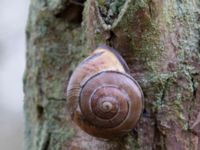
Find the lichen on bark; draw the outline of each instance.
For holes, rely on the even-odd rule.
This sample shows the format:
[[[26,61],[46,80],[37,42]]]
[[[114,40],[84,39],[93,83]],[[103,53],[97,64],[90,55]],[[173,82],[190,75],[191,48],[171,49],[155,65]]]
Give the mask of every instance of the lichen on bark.
[[[100,149],[104,150],[119,149],[178,149],[183,150],[193,149],[198,150],[200,146],[200,122],[198,118],[200,110],[200,48],[199,44],[200,32],[200,2],[196,0],[191,1],[181,0],[166,1],[162,0],[127,0],[117,8],[117,16],[110,24],[106,24],[100,13],[99,9],[104,1],[98,1],[100,5],[96,5],[96,0],[88,0],[82,5],[77,5],[67,0],[31,0],[29,19],[27,26],[27,59],[26,70],[24,80],[24,86],[25,98],[24,102],[25,118],[25,149],[32,150],[59,149]],[[65,106],[66,102],[64,93],[67,81],[71,73],[79,62],[90,52],[96,48],[100,44],[107,44],[118,50],[125,59],[129,66],[132,75],[140,84],[144,93],[145,99],[145,110],[136,128],[127,136],[121,139],[105,140],[95,138],[88,135],[72,124],[68,118],[68,114]]]

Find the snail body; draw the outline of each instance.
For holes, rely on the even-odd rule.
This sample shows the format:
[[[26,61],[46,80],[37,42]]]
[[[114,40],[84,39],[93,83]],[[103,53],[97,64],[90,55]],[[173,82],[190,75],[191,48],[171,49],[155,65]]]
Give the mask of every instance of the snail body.
[[[135,126],[141,115],[143,107],[143,95],[140,87],[136,81],[127,73],[129,69],[126,63],[120,55],[114,50],[109,47],[105,46],[100,46],[76,68],[71,77],[68,84],[67,91],[67,108],[70,114],[73,121],[83,130],[89,134],[97,137],[109,139],[115,137],[124,135],[131,131]]]

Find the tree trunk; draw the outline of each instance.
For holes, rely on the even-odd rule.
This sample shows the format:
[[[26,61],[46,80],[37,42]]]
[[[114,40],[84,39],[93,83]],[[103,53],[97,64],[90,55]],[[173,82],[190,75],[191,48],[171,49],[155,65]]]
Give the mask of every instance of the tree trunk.
[[[104,0],[87,0],[83,6],[82,0],[32,0],[27,28],[27,62],[24,83],[25,99],[24,103],[25,117],[25,149],[30,150],[116,150],[140,149],[147,150],[155,149],[180,150],[200,150],[200,37],[200,0],[117,0],[113,2],[110,0],[106,7]],[[69,76],[79,62],[100,44],[107,44],[119,51],[126,61],[131,70],[131,74],[140,84],[144,93],[145,101],[145,110],[136,128],[128,135],[120,139],[108,140],[104,140],[92,137],[82,131],[69,120],[66,108],[66,98],[64,93]]]

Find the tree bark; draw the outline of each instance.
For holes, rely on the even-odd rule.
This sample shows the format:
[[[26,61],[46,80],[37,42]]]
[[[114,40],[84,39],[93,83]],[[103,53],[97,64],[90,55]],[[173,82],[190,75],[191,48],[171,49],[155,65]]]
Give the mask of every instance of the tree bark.
[[[154,149],[158,150],[162,149],[171,150],[200,150],[200,0],[172,0],[168,1],[160,0],[116,0],[115,3],[110,0],[108,4],[113,12],[115,17],[104,14],[105,6],[105,1],[97,0],[87,0],[83,6],[81,0],[32,0],[30,6],[30,12],[27,27],[27,62],[24,80],[24,85],[25,99],[24,103],[25,119],[25,149],[30,150],[60,150],[64,149],[71,150],[127,150],[132,149],[149,150]],[[89,136],[82,131],[69,120],[66,108],[66,98],[64,93],[69,76],[79,62],[100,44],[107,44],[119,51],[129,65],[132,75],[140,84],[144,93],[145,101],[145,110],[139,122],[133,132],[123,138],[111,140],[104,140]]]

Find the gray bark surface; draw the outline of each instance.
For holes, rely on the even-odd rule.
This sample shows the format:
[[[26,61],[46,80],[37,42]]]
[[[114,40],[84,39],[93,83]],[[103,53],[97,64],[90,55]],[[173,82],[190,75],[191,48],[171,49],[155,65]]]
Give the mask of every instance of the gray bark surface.
[[[174,150],[200,150],[200,0],[173,0],[169,1],[159,0],[127,0],[123,1],[117,0],[115,5],[110,1],[110,5],[115,6],[116,14],[115,18],[106,24],[106,18],[102,16],[99,10],[104,7],[105,0],[87,0],[83,7],[75,0],[71,2],[67,0],[32,0],[30,6],[30,12],[27,27],[27,61],[24,82],[24,86],[25,98],[24,102],[25,120],[25,149],[30,150],[121,150],[137,149],[144,150],[159,149]],[[124,138],[111,140],[104,140],[95,138],[88,135],[82,131],[69,120],[66,108],[66,100],[64,92],[68,78],[78,63],[82,60],[100,44],[107,44],[119,51],[126,61],[131,70],[131,74],[140,84],[144,93],[145,101],[145,111],[136,127],[134,131]]]

